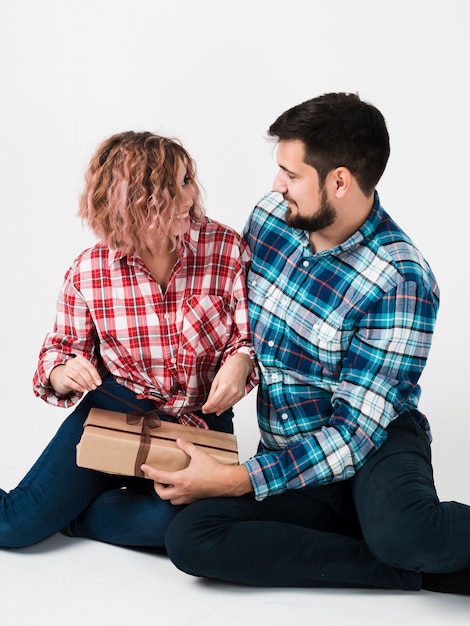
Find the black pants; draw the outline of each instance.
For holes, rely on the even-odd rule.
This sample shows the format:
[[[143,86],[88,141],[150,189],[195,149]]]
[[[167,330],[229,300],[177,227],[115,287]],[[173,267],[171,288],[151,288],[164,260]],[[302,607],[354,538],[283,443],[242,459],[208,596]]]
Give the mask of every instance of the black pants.
[[[421,588],[421,572],[450,572],[470,567],[470,506],[453,502],[439,502],[434,486],[429,443],[425,434],[407,413],[395,420],[389,428],[387,441],[366,463],[353,479],[328,485],[287,492],[258,501],[251,495],[235,498],[218,498],[201,500],[184,508],[171,522],[166,535],[166,548],[171,559],[178,568],[190,574],[251,585],[309,587],[349,587],[417,590]]]

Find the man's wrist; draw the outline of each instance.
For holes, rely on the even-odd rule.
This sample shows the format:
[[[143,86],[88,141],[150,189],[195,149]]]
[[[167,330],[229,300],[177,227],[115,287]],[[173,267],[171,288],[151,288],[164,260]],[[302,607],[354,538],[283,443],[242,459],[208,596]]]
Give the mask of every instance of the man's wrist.
[[[246,467],[243,464],[233,467],[235,478],[232,488],[234,492],[230,495],[237,496],[241,496],[253,492],[253,489],[249,473]]]

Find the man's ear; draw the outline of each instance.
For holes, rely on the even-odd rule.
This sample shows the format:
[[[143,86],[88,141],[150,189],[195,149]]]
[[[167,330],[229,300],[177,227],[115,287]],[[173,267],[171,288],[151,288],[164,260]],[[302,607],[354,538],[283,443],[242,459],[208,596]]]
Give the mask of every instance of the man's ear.
[[[352,174],[347,168],[343,167],[337,167],[332,173],[334,190],[336,198],[342,198],[346,194],[349,189],[351,185],[352,179]]]

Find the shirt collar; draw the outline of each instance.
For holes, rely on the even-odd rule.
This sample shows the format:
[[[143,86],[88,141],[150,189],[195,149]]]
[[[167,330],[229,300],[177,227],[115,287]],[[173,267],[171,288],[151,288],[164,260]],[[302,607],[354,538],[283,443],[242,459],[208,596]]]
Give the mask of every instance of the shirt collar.
[[[189,230],[183,236],[182,244],[178,250],[178,257],[181,259],[188,255],[188,251],[194,255],[196,255],[199,238],[203,222],[208,221],[205,217],[200,221],[191,220],[191,225]],[[119,262],[124,259],[126,259],[129,265],[135,265],[141,258],[137,255],[129,255],[119,249],[111,249],[109,253],[109,262],[110,266]]]
[[[383,211],[377,191],[374,191],[374,200],[372,209],[367,218],[360,228],[350,237],[344,242],[335,248],[335,250],[351,250],[370,238],[377,229],[383,217]]]

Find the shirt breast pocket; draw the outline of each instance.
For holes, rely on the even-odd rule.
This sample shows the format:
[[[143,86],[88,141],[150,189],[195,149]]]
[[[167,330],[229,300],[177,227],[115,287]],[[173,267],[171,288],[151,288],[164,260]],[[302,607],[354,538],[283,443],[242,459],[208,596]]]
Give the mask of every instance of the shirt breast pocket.
[[[348,331],[345,327],[345,320],[335,312],[330,312],[326,317],[320,317],[314,313],[311,309],[300,307],[297,311],[288,313],[286,319],[288,331],[294,343],[301,344],[314,348],[320,352],[338,352],[342,350],[347,342]]]
[[[232,333],[233,319],[229,301],[221,296],[208,294],[204,295],[194,295],[187,297],[183,303],[183,320],[180,345],[184,350],[198,355],[219,353],[224,349]]]

